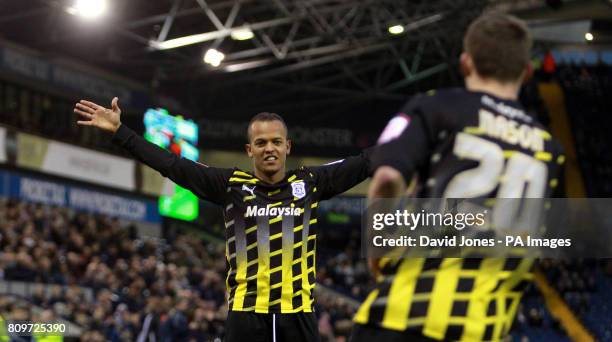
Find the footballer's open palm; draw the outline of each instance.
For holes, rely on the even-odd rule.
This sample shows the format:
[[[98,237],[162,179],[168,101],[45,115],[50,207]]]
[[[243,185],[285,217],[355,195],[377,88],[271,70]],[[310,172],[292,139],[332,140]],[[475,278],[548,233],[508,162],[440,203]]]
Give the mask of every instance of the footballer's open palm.
[[[82,117],[82,120],[77,121],[77,124],[87,126],[92,126],[114,133],[118,129],[121,124],[120,119],[121,111],[118,105],[118,98],[114,97],[111,103],[111,109],[106,108],[90,101],[81,100],[75,105],[74,112],[78,114]]]

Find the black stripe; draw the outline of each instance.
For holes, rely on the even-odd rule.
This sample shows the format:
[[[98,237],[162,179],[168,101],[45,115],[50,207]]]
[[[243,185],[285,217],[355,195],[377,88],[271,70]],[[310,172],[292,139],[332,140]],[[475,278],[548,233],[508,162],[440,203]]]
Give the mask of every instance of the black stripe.
[[[256,304],[257,292],[257,281],[258,280],[254,279],[247,282],[247,294],[244,299],[243,306],[243,308],[248,308],[252,307]]]
[[[464,327],[463,325],[459,325],[449,324],[446,331],[446,337],[445,335],[446,340],[450,340],[454,341],[456,340],[460,340],[463,333]]]
[[[452,307],[451,312],[451,316],[456,317],[465,317],[467,313],[468,305],[468,301],[458,300],[454,301]]]
[[[271,270],[273,268],[280,267],[282,263],[282,254],[278,254],[273,256],[270,258],[270,266]]]
[[[472,291],[474,286],[474,278],[466,277],[461,277],[458,281],[457,285],[456,292],[460,292],[464,293]]]
[[[282,290],[281,286],[277,288],[271,289],[269,298],[270,302],[277,300],[281,298]]]
[[[505,261],[503,269],[505,271],[511,271],[516,270],[519,266],[522,260],[523,259],[515,258],[509,258],[505,260]]]
[[[297,276],[302,274],[302,270],[301,263],[300,261],[292,266],[293,277]]]
[[[292,301],[293,307],[293,308],[297,308],[301,307],[303,302],[302,299],[302,295],[300,294],[301,295],[294,296]]]
[[[492,317],[490,316],[495,316],[497,313],[497,302],[495,299],[490,301],[487,310],[487,316]]]
[[[423,277],[418,279],[416,284],[414,293],[423,293],[432,292],[433,289],[434,279],[433,277]]]
[[[247,261],[249,262],[257,259],[258,255],[257,250],[257,246],[253,247],[247,251]]]
[[[278,272],[271,273],[270,276],[270,286],[275,285],[281,282],[282,282],[282,271],[276,271]]]
[[[463,260],[463,262],[462,269],[467,270],[477,270],[480,268],[482,261],[482,259],[474,258],[467,258]]]
[[[414,301],[411,305],[409,314],[409,318],[412,318],[423,317],[427,315],[427,313],[429,305],[429,301]],[[392,301],[395,300],[408,300],[406,299],[391,299]]]
[[[430,258],[425,260],[422,270],[423,271],[438,269],[439,269],[442,262],[442,259],[436,258]]]
[[[494,325],[492,324],[490,324],[486,326],[484,336],[483,335],[483,340],[487,341],[492,340],[493,336],[494,329]]]

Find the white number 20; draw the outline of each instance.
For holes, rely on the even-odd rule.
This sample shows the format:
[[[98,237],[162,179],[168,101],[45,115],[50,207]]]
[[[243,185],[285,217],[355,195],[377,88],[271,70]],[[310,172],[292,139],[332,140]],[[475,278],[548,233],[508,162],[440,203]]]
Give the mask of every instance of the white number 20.
[[[545,163],[523,153],[513,152],[504,169],[504,152],[497,144],[476,136],[464,133],[457,133],[453,151],[457,157],[479,161],[479,166],[459,173],[449,182],[444,193],[444,198],[470,198],[484,196],[490,193],[499,185],[497,196],[498,202],[495,209],[499,209],[504,199],[531,198],[541,198],[545,193],[548,170]],[[518,211],[518,202],[510,200],[505,202],[504,210],[494,210],[494,226],[509,228],[512,224],[511,220]]]

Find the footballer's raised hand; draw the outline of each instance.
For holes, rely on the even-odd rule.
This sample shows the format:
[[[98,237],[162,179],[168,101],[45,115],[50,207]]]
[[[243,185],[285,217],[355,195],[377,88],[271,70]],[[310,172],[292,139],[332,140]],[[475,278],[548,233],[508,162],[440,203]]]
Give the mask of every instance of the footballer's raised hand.
[[[114,97],[111,103],[111,108],[109,109],[92,102],[85,100],[81,100],[75,105],[74,112],[78,114],[82,117],[82,120],[77,121],[77,124],[87,126],[93,126],[112,133],[116,132],[121,124],[120,119],[121,111],[118,105],[118,98]]]

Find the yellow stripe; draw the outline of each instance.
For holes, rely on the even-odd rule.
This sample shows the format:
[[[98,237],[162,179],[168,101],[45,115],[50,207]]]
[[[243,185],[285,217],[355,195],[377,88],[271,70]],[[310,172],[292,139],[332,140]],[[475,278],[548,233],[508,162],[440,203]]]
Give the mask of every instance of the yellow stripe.
[[[282,249],[278,249],[280,250],[277,250],[273,252],[270,253],[270,257],[272,257],[278,255],[282,253]]]
[[[281,300],[281,312],[287,312],[293,309],[293,303],[292,299],[293,289],[293,282],[288,280],[293,279],[293,269],[292,265],[293,257],[294,252],[292,248],[287,248],[283,245],[282,252],[282,275]]]
[[[269,303],[270,288],[269,286],[271,273],[270,268],[269,245],[263,245],[258,247],[258,256],[256,260],[258,261],[258,268],[256,276],[257,278],[257,291],[256,302],[255,306],[258,308],[262,308],[262,313],[268,313]]]
[[[270,192],[268,192],[268,196],[276,195],[277,194],[281,192],[281,189],[278,189]]]
[[[552,135],[549,132],[541,130],[539,132],[541,136],[544,140],[550,140],[552,139]]]
[[[370,310],[372,304],[378,296],[379,290],[375,288],[368,296],[361,306],[359,308],[353,319],[354,323],[364,324],[368,323]]]
[[[474,280],[474,289],[471,293],[467,314],[467,319],[464,327],[464,331],[462,337],[462,341],[484,340],[485,326],[482,321],[487,318],[486,313],[490,301],[495,300],[490,294],[492,290],[496,287],[499,279],[499,272],[504,266],[504,259],[498,258],[491,258],[489,259],[484,259],[479,269],[479,274]],[[502,316],[502,311],[497,311],[497,315]],[[497,307],[497,310],[502,309]]]
[[[463,131],[464,132],[469,134],[478,135],[485,133],[484,129],[483,129],[479,127],[465,127]]]
[[[247,268],[257,263],[259,261],[256,259],[254,260],[253,260],[247,263]]]
[[[318,206],[318,202],[314,202],[311,206],[311,208],[317,208]]]
[[[504,150],[503,153],[504,158],[506,158],[506,159],[511,157],[517,152],[513,150]]]
[[[274,273],[281,270],[282,268],[282,266],[280,266],[270,269],[269,273],[270,271],[270,273]]]
[[[237,311],[245,312],[250,311],[255,311],[255,306],[251,306],[253,307],[246,308],[242,308],[238,310],[234,310]]]
[[[249,228],[245,231],[245,235],[247,235],[252,232],[257,230],[257,225],[254,226]]]
[[[310,304],[307,308],[307,304],[312,296],[311,287],[309,283],[309,279],[308,274],[303,270],[306,270],[308,266],[307,263],[307,259],[310,253],[314,253],[314,249],[312,252],[308,252],[307,247],[307,243],[305,246],[303,243],[301,252],[303,257],[299,258],[301,265],[301,280],[302,292],[301,290],[302,296],[302,308],[306,309],[310,309]],[[296,228],[303,229],[303,224]]]
[[[312,240],[317,238],[315,237],[318,235],[314,234],[312,236],[311,234],[308,238],[308,240]]]
[[[293,309],[285,309],[287,310],[281,309],[281,313],[288,313],[305,312],[312,312],[312,309],[311,311],[310,307],[303,309],[301,306]]]
[[[296,179],[290,182],[293,182],[291,183],[303,182],[303,180],[301,179]]]
[[[235,171],[234,170],[233,175],[238,176],[246,177],[251,178],[252,178],[254,177],[250,174],[240,171]]]
[[[246,247],[246,249],[247,251],[255,247],[256,245],[257,247],[257,242],[255,242],[251,244]]]
[[[277,283],[273,285],[270,286],[270,289],[274,289],[278,288],[282,286],[282,282],[278,282],[280,283]],[[272,305],[271,303],[270,305]],[[279,300],[280,302],[280,299]]]
[[[278,206],[282,204],[282,202],[275,202],[277,203],[270,204],[267,206],[271,208],[272,207]]]
[[[297,178],[297,177],[295,174],[293,175],[289,178],[288,179],[289,182],[291,182]]]
[[[406,329],[408,321],[408,315],[412,301],[410,298],[413,294],[416,286],[416,280],[422,268],[425,259],[415,259],[414,262],[402,262],[394,278],[389,292],[388,299],[382,323],[384,327],[396,330],[402,330]]]
[[[256,184],[258,181],[259,180],[255,178],[251,179],[246,179],[235,177],[231,177],[229,180],[229,182],[236,182],[241,183]]]
[[[303,246],[303,242],[301,241],[299,242],[294,244],[293,247],[294,249],[299,247]]]
[[[565,157],[564,155],[560,155],[559,157],[558,155],[557,162],[559,164],[563,164],[565,161]]]
[[[272,219],[269,220],[269,224],[271,225],[282,220],[282,216],[277,216],[279,217],[276,217]]]
[[[236,273],[235,280],[238,284],[234,295],[234,300],[233,304],[232,309],[238,311],[244,311],[243,308],[247,284],[246,283],[247,262],[245,253],[236,253],[236,261],[237,269]]]
[[[276,299],[278,300],[271,301],[269,302],[269,306],[272,306],[277,304],[281,302],[281,299]]]
[[[453,299],[452,295],[455,291],[457,284],[459,274],[461,270],[462,259],[452,258],[445,258],[442,262],[434,281],[434,286],[432,291],[433,295],[430,302],[425,324],[423,331],[424,335],[437,339],[443,339],[449,322]]]
[[[270,236],[269,240],[271,241],[276,239],[282,236],[282,232],[275,234],[271,236]]]
[[[257,196],[253,195],[251,196],[245,196],[243,199],[244,202],[257,198],[255,197]]]
[[[534,156],[536,159],[548,162],[552,160],[552,154],[548,152],[536,152]]]

